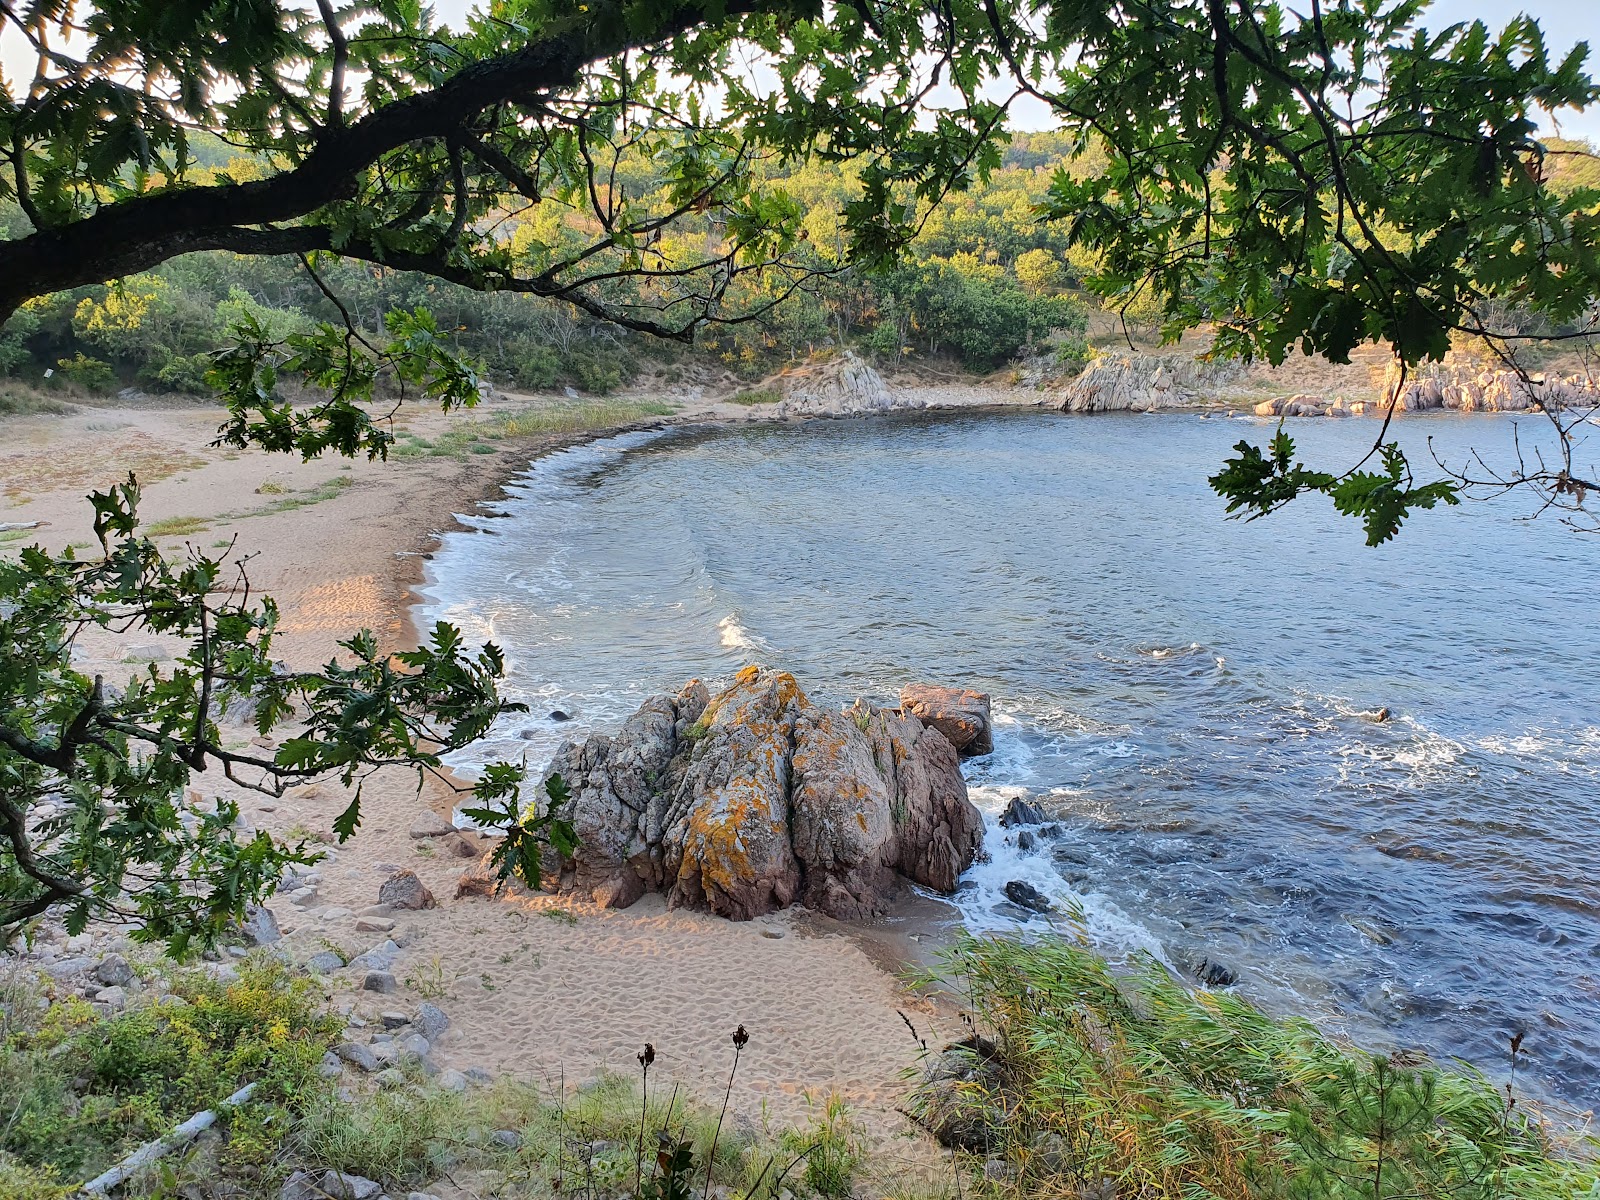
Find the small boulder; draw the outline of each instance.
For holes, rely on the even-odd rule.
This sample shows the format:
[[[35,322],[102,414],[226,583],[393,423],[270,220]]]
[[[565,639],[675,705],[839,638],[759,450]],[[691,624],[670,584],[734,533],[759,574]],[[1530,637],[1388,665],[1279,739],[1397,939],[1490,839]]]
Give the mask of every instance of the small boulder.
[[[394,909],[420,910],[434,907],[436,902],[432,894],[423,884],[414,871],[402,870],[392,875],[381,885],[378,898],[380,903],[390,905]]]
[[[103,987],[93,996],[96,1002],[105,1005],[113,1011],[120,1011],[126,1006],[126,991],[122,986]]]
[[[392,994],[398,990],[398,984],[392,972],[384,970],[368,970],[365,975],[362,984],[362,990],[385,994]]]
[[[415,1024],[421,1035],[430,1042],[436,1042],[450,1025],[449,1017],[438,1006],[425,1000],[418,1008]]]
[[[246,917],[241,926],[241,932],[245,939],[255,946],[264,946],[281,940],[282,935],[275,917],[271,910],[265,906],[251,905],[246,909]]]
[[[1008,899],[1022,907],[1038,913],[1049,913],[1053,911],[1053,907],[1043,893],[1027,882],[1014,880],[1006,883],[1003,890]]]
[[[555,722],[566,722],[572,719],[570,715],[564,711],[558,709],[550,712],[549,719]]]
[[[382,1191],[381,1185],[377,1182],[361,1176],[330,1170],[323,1174],[319,1183],[322,1192],[331,1200],[370,1200]]]
[[[379,1019],[386,1030],[395,1030],[410,1024],[412,1020],[405,1012],[391,1010],[379,1013]]]
[[[336,1047],[335,1052],[340,1059],[351,1064],[366,1073],[375,1073],[380,1065],[376,1056],[370,1047],[357,1042],[345,1042]]]
[[[447,820],[430,811],[419,817],[412,825],[409,832],[410,838],[418,840],[449,836],[455,832],[455,827]]]
[[[928,684],[911,684],[902,689],[900,696],[902,710],[914,715],[926,725],[936,729],[947,738],[963,758],[990,754],[993,750],[991,701],[987,693]]]
[[[404,1037],[400,1043],[402,1054],[419,1060],[426,1057],[429,1053],[431,1048],[428,1039],[417,1033],[413,1033]]]
[[[999,824],[1005,828],[1043,825],[1046,818],[1042,811],[1023,797],[1013,797],[1003,811],[999,819]]]
[[[372,933],[379,932],[392,932],[396,926],[393,919],[385,917],[370,917],[364,916],[357,919],[355,926],[355,931]]]
[[[491,1136],[491,1141],[495,1146],[511,1150],[520,1148],[522,1141],[521,1135],[516,1131],[503,1129],[494,1132]]]
[[[444,1069],[438,1076],[436,1080],[437,1085],[444,1091],[456,1093],[464,1093],[468,1087],[468,1080],[462,1072],[454,1069]]]
[[[134,977],[134,971],[122,955],[115,953],[105,956],[95,968],[95,976],[100,982],[108,987],[121,987],[131,982]]]
[[[340,955],[331,951],[322,951],[308,958],[305,965],[308,970],[316,974],[326,974],[342,969],[345,964]]]
[[[1194,970],[1195,977],[1208,987],[1217,988],[1229,987],[1236,983],[1238,978],[1236,972],[1222,964],[1203,957]]]
[[[311,1173],[303,1170],[295,1170],[285,1181],[280,1189],[279,1200],[322,1200],[322,1193],[316,1177]]]
[[[1026,829],[1022,829],[1017,834],[1016,843],[1018,850],[1025,852],[1031,851],[1035,848],[1036,840],[1034,833]]]

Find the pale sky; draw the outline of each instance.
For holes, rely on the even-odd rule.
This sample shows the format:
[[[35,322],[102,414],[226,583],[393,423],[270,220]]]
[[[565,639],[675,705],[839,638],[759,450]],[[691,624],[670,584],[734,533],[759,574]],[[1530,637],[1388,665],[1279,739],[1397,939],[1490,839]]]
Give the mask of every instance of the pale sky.
[[[1453,22],[1482,19],[1494,30],[1518,12],[1526,12],[1540,21],[1553,57],[1559,55],[1581,40],[1597,47],[1589,56],[1590,71],[1600,75],[1600,9],[1594,0],[1527,0],[1520,4],[1510,0],[1435,0],[1424,19],[1425,26],[1437,30]],[[0,60],[8,79],[29,78],[33,67],[32,57],[20,36],[7,25],[0,33]],[[1558,118],[1559,131],[1567,136],[1584,137],[1600,144],[1600,107],[1583,114],[1565,113]],[[1049,112],[1038,102],[1026,101],[1013,108],[1014,126],[1025,129],[1045,129],[1055,124]],[[472,0],[436,0],[436,9],[447,22],[464,14]],[[1287,0],[1286,6],[1292,10],[1302,7],[1297,0]]]

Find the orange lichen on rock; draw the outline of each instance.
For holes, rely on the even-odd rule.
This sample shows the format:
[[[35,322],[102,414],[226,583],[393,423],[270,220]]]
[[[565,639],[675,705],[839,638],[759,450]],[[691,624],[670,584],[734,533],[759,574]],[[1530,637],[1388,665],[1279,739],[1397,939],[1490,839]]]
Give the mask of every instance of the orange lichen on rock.
[[[948,890],[976,853],[982,821],[968,800],[954,750],[945,738],[913,717],[858,704],[846,714],[818,708],[791,674],[752,666],[739,671],[730,686],[713,698],[695,682],[673,697],[652,697],[613,738],[591,737],[581,746],[563,746],[551,767],[569,783],[580,844],[574,859],[558,865],[562,886],[587,891],[622,907],[647,890],[667,891],[671,904],[700,907],[745,920],[799,900],[833,916],[856,917],[883,911],[894,891],[896,873]]]

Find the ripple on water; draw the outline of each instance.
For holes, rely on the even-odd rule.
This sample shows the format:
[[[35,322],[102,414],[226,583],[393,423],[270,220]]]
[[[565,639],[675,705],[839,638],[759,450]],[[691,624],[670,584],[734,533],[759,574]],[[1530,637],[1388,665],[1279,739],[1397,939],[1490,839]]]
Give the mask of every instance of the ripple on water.
[[[614,727],[649,693],[767,659],[795,672],[821,702],[892,701],[909,678],[978,686],[996,698],[996,752],[966,765],[974,796],[986,813],[988,858],[967,875],[957,902],[973,928],[1043,930],[1049,923],[1004,900],[1005,882],[1026,881],[1057,903],[1060,928],[1079,929],[1110,954],[1149,953],[1180,970],[1199,953],[1238,969],[1246,994],[1376,1045],[1412,1045],[1498,1067],[1510,1028],[1527,1029],[1525,1085],[1579,1103],[1600,1101],[1600,881],[1592,867],[1600,832],[1599,630],[1589,609],[1600,567],[1559,525],[1521,522],[1514,504],[1477,504],[1415,517],[1397,544],[1370,551],[1354,527],[1309,501],[1252,524],[1225,521],[1204,482],[1239,436],[1240,423],[1035,414],[913,418],[622,436],[547,457],[439,548],[422,611],[504,645],[512,673],[508,692],[532,711],[503,721],[463,764],[510,755],[540,766],[564,739]],[[1407,418],[1395,435],[1428,462],[1427,438],[1446,459],[1509,442],[1507,421]],[[1296,431],[1306,460],[1355,461],[1371,431],[1361,422],[1306,423]],[[1006,799],[1021,792],[1050,809],[1061,830],[1027,852],[995,820]],[[1509,576],[1540,603],[1537,622],[1506,612],[1501,584]]]

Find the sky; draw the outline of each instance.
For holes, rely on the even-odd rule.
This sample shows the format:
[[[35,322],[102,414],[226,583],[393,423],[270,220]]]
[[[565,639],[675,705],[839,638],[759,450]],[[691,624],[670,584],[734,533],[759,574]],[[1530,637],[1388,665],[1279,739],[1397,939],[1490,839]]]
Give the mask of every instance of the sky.
[[[1539,20],[1553,55],[1562,54],[1578,41],[1589,41],[1595,48],[1588,59],[1591,72],[1600,74],[1600,5],[1594,0],[1527,0],[1521,4],[1506,0],[1435,0],[1423,21],[1428,28],[1440,29],[1454,22],[1481,19],[1494,29],[1519,12],[1525,12]],[[32,76],[32,59],[20,36],[7,25],[0,33],[0,61],[9,80]],[[1587,138],[1600,144],[1600,107],[1583,114],[1566,113],[1557,119],[1558,131],[1566,136]],[[1013,127],[1039,130],[1055,124],[1047,109],[1037,101],[1026,101],[1013,108]],[[435,0],[437,12],[448,22],[465,12],[471,0]],[[1292,10],[1302,7],[1296,0],[1287,0],[1286,6]]]

